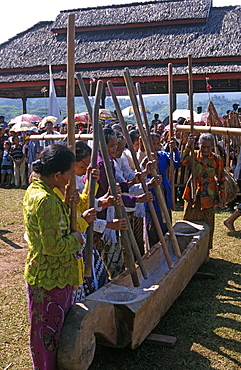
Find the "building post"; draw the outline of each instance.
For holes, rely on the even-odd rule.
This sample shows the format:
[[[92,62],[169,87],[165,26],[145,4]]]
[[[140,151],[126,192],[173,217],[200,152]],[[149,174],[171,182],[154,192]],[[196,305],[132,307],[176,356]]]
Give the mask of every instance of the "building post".
[[[26,104],[27,102],[27,98],[26,97],[22,97],[22,104],[23,110],[23,114],[26,114],[27,112],[27,104]]]

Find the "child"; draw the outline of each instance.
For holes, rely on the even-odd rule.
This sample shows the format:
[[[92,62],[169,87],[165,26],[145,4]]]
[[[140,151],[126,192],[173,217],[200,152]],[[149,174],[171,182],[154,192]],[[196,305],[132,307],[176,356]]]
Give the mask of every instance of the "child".
[[[12,160],[10,156],[10,151],[11,145],[9,141],[5,141],[3,147],[2,159],[1,168],[1,172],[2,176],[1,178],[1,182],[0,186],[4,186],[5,178],[6,176],[6,179],[7,183],[6,188],[10,188],[11,184],[12,172],[12,164],[13,166]]]
[[[10,151],[10,155],[13,161],[14,169],[15,188],[20,188],[20,184],[23,190],[26,188],[26,178],[25,163],[26,165],[25,159],[25,155],[23,152],[23,146],[20,144],[18,136],[13,136],[13,144]]]

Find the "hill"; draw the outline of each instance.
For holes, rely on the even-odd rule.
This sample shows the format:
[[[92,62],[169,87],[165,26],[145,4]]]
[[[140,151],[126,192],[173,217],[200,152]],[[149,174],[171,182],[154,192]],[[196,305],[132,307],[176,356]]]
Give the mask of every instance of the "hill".
[[[148,117],[150,121],[156,112],[162,120],[168,115],[168,95],[164,94],[162,95],[145,95],[144,99],[146,107],[151,113]],[[222,93],[210,94],[210,97],[219,115],[224,115],[228,109],[232,109],[232,106],[235,102],[241,106],[241,92],[236,93]],[[22,104],[21,99],[10,99],[0,98],[0,115],[4,116],[6,121],[9,122],[11,118],[15,117],[17,115],[22,114]],[[27,113],[36,114],[43,117],[48,114],[48,98],[42,98],[36,99],[27,99]],[[198,106],[202,107],[202,112],[206,111],[209,100],[208,92],[204,94],[194,94],[194,109],[196,110]],[[188,109],[188,98],[187,94],[177,94],[177,109]],[[82,97],[75,97],[75,111],[80,112],[87,111]],[[62,118],[66,117],[66,98],[57,98]],[[122,109],[130,105],[129,97],[120,97],[119,102]],[[106,97],[106,109],[114,110],[114,106],[111,97]],[[93,104],[94,99],[92,96],[91,100]]]

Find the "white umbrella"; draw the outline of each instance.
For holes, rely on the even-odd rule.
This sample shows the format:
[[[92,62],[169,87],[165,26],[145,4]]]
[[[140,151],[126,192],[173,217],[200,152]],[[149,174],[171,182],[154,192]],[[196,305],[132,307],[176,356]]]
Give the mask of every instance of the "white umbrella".
[[[135,117],[133,107],[131,106],[129,106],[125,108],[122,111],[122,113],[123,117],[127,119],[131,119]],[[145,111],[147,115],[151,114],[151,112],[147,109],[145,107]],[[139,107],[139,110],[142,115],[142,109],[143,108]]]
[[[31,128],[35,127],[36,129],[36,126],[30,122],[23,122],[25,121],[14,124],[11,128],[10,131],[19,132],[27,131]]]
[[[176,109],[173,113],[173,120],[176,121],[177,121],[179,117],[182,117],[186,119],[186,120],[190,120],[190,110],[186,109]],[[199,116],[194,110],[193,112],[194,122],[198,122],[199,120]]]
[[[56,122],[58,118],[53,116],[48,116],[44,117],[40,122],[39,121],[38,128],[44,128],[46,124],[46,122],[50,121],[50,122],[54,123]]]

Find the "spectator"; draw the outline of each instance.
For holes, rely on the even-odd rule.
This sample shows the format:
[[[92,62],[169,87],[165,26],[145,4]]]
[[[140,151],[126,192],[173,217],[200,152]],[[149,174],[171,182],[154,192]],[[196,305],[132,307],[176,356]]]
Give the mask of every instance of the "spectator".
[[[38,159],[40,152],[40,141],[36,140],[30,140],[28,147],[27,161],[28,165],[28,175],[29,177],[32,172],[32,165],[35,160]],[[28,130],[28,137],[32,138],[31,137],[32,134],[36,134],[36,132],[35,127],[34,129]]]
[[[6,179],[7,185],[6,183],[6,188],[10,188],[11,184],[12,172],[12,160],[10,156],[10,151],[11,145],[9,141],[5,141],[3,145],[2,159],[1,168],[1,181],[0,186],[4,186],[4,184]]]
[[[61,134],[57,131],[54,131],[53,128],[53,123],[51,121],[47,121],[45,125],[46,133],[43,134],[43,136],[50,135],[59,135]],[[55,140],[41,140],[40,143],[40,152],[44,149],[49,145],[55,143],[59,142]]]
[[[15,188],[20,188],[25,189],[27,184],[26,177],[25,165],[26,163],[25,159],[25,155],[23,152],[23,148],[22,144],[20,144],[18,136],[14,136],[13,139],[13,144],[10,151],[10,155],[13,161],[14,168],[14,172]]]
[[[159,120],[159,114],[155,114],[154,117],[154,118],[151,123],[150,130],[154,130],[155,133],[157,131],[157,127],[158,125],[158,130],[162,132],[163,132],[164,128],[164,126],[161,120]]]
[[[4,119],[5,117],[1,115],[0,118],[0,125],[4,127],[4,128],[8,128],[8,126],[7,121],[6,123]]]

